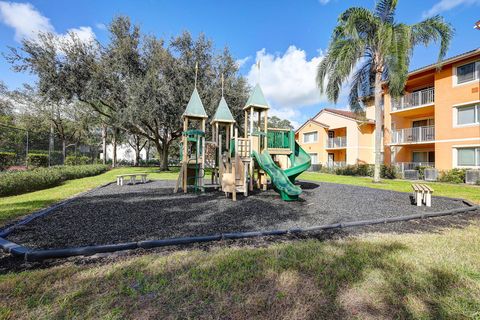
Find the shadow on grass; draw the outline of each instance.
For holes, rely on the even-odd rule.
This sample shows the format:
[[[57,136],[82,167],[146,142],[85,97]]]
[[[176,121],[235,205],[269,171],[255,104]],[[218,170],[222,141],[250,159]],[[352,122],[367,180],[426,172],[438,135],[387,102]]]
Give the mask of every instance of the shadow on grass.
[[[39,270],[25,274],[11,274],[0,285],[0,296],[6,297],[5,306],[25,316],[32,315],[57,319],[77,317],[96,318],[105,317],[122,318],[273,319],[296,319],[395,318],[457,318],[467,315],[475,305],[474,294],[469,295],[459,274],[434,265],[424,270],[412,263],[398,259],[398,255],[408,252],[408,248],[397,242],[381,244],[357,240],[325,243],[311,240],[260,248],[235,248],[214,250],[210,252],[194,251],[181,251],[165,257],[153,255],[125,259],[98,265],[64,265],[53,269]],[[5,295],[6,291],[15,289],[15,295]],[[372,281],[371,274],[376,274],[376,280]]]

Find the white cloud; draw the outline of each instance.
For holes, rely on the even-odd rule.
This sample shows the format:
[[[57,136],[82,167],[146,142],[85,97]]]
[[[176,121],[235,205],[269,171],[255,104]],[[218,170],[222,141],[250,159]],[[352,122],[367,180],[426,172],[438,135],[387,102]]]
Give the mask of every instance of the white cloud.
[[[0,17],[2,22],[15,30],[15,40],[20,42],[23,38],[36,39],[38,32],[53,32],[54,29],[49,20],[49,19],[40,14],[30,3],[17,3],[0,1]]]
[[[320,4],[325,5],[329,3],[331,1],[329,0],[319,0]]]
[[[236,60],[236,65],[237,63],[238,68],[242,68],[251,58],[251,56],[247,56],[247,57],[240,59]]]
[[[23,39],[27,39],[36,40],[39,32],[51,32],[58,35],[59,39],[66,39],[69,33],[73,33],[80,39],[84,41],[90,41],[95,39],[95,35],[91,27],[82,26],[77,28],[71,28],[64,34],[60,34],[56,33],[54,28],[49,19],[36,10],[32,4],[28,3],[21,3],[0,1],[0,21],[15,30],[15,40],[19,42]]]
[[[107,26],[103,23],[96,23],[95,27],[96,25],[96,29],[97,28],[100,30],[107,30]]]
[[[318,64],[322,60],[322,56],[316,56],[309,60],[307,59],[306,52],[292,45],[281,55],[268,54],[264,48],[256,53],[256,62],[260,61],[260,75],[256,64],[252,65],[247,76],[248,81],[252,86],[259,82],[267,99],[273,104],[273,107],[280,109],[294,109],[305,106],[316,104],[322,101],[315,81]]]
[[[435,5],[425,12],[423,14],[424,17],[430,17],[440,13],[443,12],[450,10],[458,6],[463,5],[478,5],[480,4],[480,0],[440,0],[439,2],[435,4]]]

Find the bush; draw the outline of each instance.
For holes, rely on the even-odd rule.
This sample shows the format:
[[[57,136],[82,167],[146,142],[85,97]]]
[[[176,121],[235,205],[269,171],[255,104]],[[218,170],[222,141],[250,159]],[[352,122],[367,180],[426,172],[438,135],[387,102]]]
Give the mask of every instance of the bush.
[[[14,165],[16,156],[16,154],[11,152],[0,152],[0,171],[2,171],[13,165]]]
[[[0,180],[0,196],[6,196],[20,194],[48,188],[56,186],[67,180],[80,178],[97,175],[108,170],[108,166],[100,165],[85,165],[83,166],[62,166],[47,168],[37,168],[29,171],[9,172],[2,174],[2,178]]]
[[[28,156],[28,163],[30,166],[39,167],[47,167],[48,165],[48,156],[47,154],[29,153]]]
[[[374,165],[364,164],[357,165],[350,165],[343,167],[335,168],[335,174],[340,175],[373,177],[374,173]],[[388,165],[382,165],[380,174],[382,178],[389,179],[393,179],[397,178],[397,172],[395,167]]]
[[[446,171],[442,171],[440,175],[439,181],[443,182],[454,183],[464,183],[465,179],[466,169],[460,169],[456,168],[451,170]]]
[[[91,163],[92,162],[90,158],[87,156],[67,156],[64,164],[68,166],[81,165],[86,165]]]
[[[397,170],[395,166],[387,165],[382,165],[381,168],[381,177],[385,179],[396,179],[398,176]]]

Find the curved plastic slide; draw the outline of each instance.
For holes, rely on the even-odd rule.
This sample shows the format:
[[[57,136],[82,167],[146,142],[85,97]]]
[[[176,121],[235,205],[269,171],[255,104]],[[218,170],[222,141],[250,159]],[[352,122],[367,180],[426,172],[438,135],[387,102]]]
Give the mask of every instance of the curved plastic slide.
[[[282,200],[289,201],[297,200],[302,191],[300,187],[293,184],[295,177],[310,167],[310,156],[299,146],[295,142],[295,148],[299,151],[291,158],[294,158],[293,165],[292,167],[284,171],[275,164],[272,158],[267,150],[264,150],[261,155],[254,151],[253,156],[259,165],[272,179],[272,183],[280,193]]]
[[[309,154],[295,141],[290,159],[292,164],[290,168],[286,169],[284,172],[289,178],[292,183],[294,183],[296,177],[302,173],[310,168],[311,164],[311,158]]]

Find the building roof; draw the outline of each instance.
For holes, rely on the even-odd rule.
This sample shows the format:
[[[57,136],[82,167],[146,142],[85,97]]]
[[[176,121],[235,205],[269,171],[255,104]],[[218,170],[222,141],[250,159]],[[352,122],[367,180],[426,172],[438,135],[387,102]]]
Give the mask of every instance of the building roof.
[[[329,126],[313,119],[314,118],[310,118],[295,131],[296,132],[300,131],[305,125],[311,122],[316,124],[324,128],[329,128]]]
[[[222,97],[219,103],[214,116],[211,122],[213,123],[216,122],[229,122],[234,123],[235,121],[226,101],[223,96]]]
[[[365,115],[358,114],[354,112],[345,110],[334,109],[328,108],[326,108],[322,110],[324,110],[329,112],[332,113],[344,116],[345,117],[350,118],[357,121],[362,121],[368,120],[363,116]],[[316,117],[320,114],[318,114],[314,117]]]
[[[182,113],[182,118],[187,116],[191,117],[204,118],[208,118],[208,115],[207,115],[202,102],[196,87],[192,93],[192,94],[185,110],[183,114]]]
[[[457,61],[461,60],[480,54],[480,48],[477,48],[472,50],[450,57],[445,59],[440,62],[440,65],[443,65],[453,63]],[[410,76],[426,71],[433,69],[438,67],[439,63],[435,63],[410,71],[408,75]]]
[[[244,109],[245,109],[251,106],[258,107],[266,109],[269,109],[269,106],[265,98],[262,90],[259,84],[257,84],[254,88],[245,105]]]

